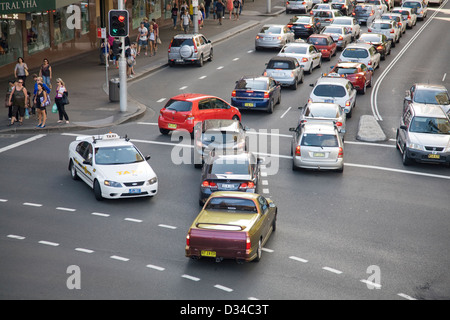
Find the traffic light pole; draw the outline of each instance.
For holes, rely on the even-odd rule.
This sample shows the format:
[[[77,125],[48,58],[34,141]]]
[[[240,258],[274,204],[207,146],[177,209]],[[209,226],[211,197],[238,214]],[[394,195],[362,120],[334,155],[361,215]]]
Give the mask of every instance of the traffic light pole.
[[[122,45],[121,48],[121,54],[119,60],[119,74],[120,92],[119,90],[120,96],[120,112],[126,112],[127,110],[127,79],[126,70],[125,47],[125,37],[120,37]],[[120,10],[124,10],[124,0],[118,0],[118,9]],[[128,19],[125,23],[129,23]]]

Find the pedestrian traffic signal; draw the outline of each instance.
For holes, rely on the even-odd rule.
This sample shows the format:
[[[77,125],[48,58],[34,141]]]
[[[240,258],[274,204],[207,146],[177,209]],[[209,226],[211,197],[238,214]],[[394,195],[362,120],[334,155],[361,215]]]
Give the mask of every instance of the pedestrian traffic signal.
[[[109,32],[110,36],[115,37],[123,37],[128,36],[129,30],[128,31],[129,25],[129,20],[128,11],[126,10],[110,10],[109,13]]]

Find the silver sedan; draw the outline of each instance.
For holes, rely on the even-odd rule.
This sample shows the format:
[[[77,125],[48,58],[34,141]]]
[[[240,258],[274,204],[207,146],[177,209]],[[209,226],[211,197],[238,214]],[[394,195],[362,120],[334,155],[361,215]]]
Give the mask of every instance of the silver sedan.
[[[343,137],[346,131],[346,115],[344,109],[341,108],[339,104],[335,103],[315,102],[310,102],[303,107],[299,107],[301,113],[299,119],[299,125],[303,123],[325,122],[330,123],[336,125],[342,137]]]
[[[257,50],[261,48],[282,48],[286,44],[294,41],[295,39],[294,34],[287,26],[283,25],[278,25],[273,24],[269,25],[264,25],[260,31],[257,35],[255,41],[255,49]]]
[[[352,34],[349,28],[347,27],[341,26],[337,26],[329,25],[331,26],[327,26],[322,30],[321,34],[327,34],[331,35],[331,36],[336,43],[339,50],[343,50],[347,45],[351,43],[352,39]]]

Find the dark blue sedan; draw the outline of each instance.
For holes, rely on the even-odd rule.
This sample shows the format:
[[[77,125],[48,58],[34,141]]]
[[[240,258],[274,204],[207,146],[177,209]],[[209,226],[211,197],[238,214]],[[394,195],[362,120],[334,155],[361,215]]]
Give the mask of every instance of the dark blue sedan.
[[[237,81],[235,88],[232,93],[231,101],[231,105],[241,109],[247,109],[264,110],[269,113],[273,112],[274,105],[281,102],[281,85],[271,77],[261,76],[253,77],[255,76],[246,76]]]

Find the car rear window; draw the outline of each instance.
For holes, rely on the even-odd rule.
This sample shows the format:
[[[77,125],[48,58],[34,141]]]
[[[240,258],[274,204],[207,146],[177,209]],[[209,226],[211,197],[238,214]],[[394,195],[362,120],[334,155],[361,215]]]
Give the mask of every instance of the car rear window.
[[[290,61],[278,61],[270,60],[267,66],[268,69],[293,69],[294,67],[294,63]]]
[[[314,17],[324,18],[328,18],[332,17],[332,13],[328,11],[318,11],[314,13]]]
[[[310,43],[316,45],[327,45],[328,43],[326,38],[319,37],[315,38],[317,37],[311,37],[308,39],[308,43]]]
[[[369,6],[359,5],[357,6],[356,6],[354,10],[356,11],[354,12],[364,13],[372,11],[372,7]]]
[[[169,110],[180,112],[184,112],[191,111],[192,107],[192,102],[188,101],[178,100],[170,99],[172,100],[169,100],[165,107],[168,111]]]
[[[390,29],[391,27],[391,25],[389,23],[385,23],[377,22],[372,24],[372,28],[376,29],[380,29],[383,30]]]
[[[353,74],[358,72],[358,70],[357,68],[345,67],[346,68],[340,67],[336,67],[334,70],[334,72],[340,74],[340,75],[345,74]]]
[[[320,84],[316,86],[315,87],[313,91],[314,95],[324,97],[343,97],[346,95],[346,91],[344,87],[339,85],[325,84]]]
[[[238,212],[258,213],[256,205],[252,200],[239,198],[223,197],[214,197],[207,202],[205,209],[208,210],[217,210],[233,212],[240,211]]]
[[[334,20],[332,24],[347,25],[351,25],[352,23],[352,21],[348,19],[341,19],[338,18],[334,19]]]
[[[212,165],[209,168],[209,174],[220,175],[248,175],[250,166],[248,161],[246,160],[229,159],[225,160],[219,158],[218,160],[214,161]]]
[[[297,46],[288,46],[290,45],[286,46],[281,50],[281,53],[289,53],[302,54],[306,54],[307,52],[307,47],[301,46],[303,47]]]
[[[403,18],[406,19],[408,18],[409,14],[409,12],[405,10],[394,10],[393,13],[397,13],[402,14]]]
[[[323,33],[334,33],[341,34],[343,33],[343,29],[342,28],[332,27],[325,27],[325,30],[324,28]]]
[[[375,35],[365,34],[360,36],[360,40],[363,40],[365,42],[381,42],[380,36],[379,35]]]
[[[172,47],[180,47],[184,45],[193,46],[194,44],[192,38],[186,39],[178,38],[174,38],[172,41]]]
[[[339,117],[339,114],[335,107],[327,107],[321,106],[317,108],[310,108],[305,112],[305,116],[310,117],[332,118],[336,118]]]
[[[260,32],[260,33],[269,34],[281,34],[282,28],[280,27],[275,27],[271,26],[269,27],[263,27]]]
[[[302,23],[306,24],[310,23],[310,17],[303,16],[299,16],[297,17],[292,19],[294,23]]]
[[[346,48],[342,54],[343,57],[350,58],[354,58],[358,59],[363,58],[367,58],[369,55],[367,50],[366,49],[358,48]]]
[[[304,146],[308,146],[327,147],[337,147],[339,146],[337,138],[335,135],[327,134],[304,134],[302,137],[301,145]]]
[[[448,119],[444,118],[420,117],[414,117],[411,123],[409,130],[411,132],[420,133],[439,134],[443,134],[450,135],[450,124]]]
[[[421,4],[418,2],[405,2],[401,5],[404,7],[411,8],[421,8]]]
[[[267,81],[263,80],[248,79],[244,79],[237,82],[235,90],[236,89],[257,90],[266,90],[268,86],[268,85]]]

